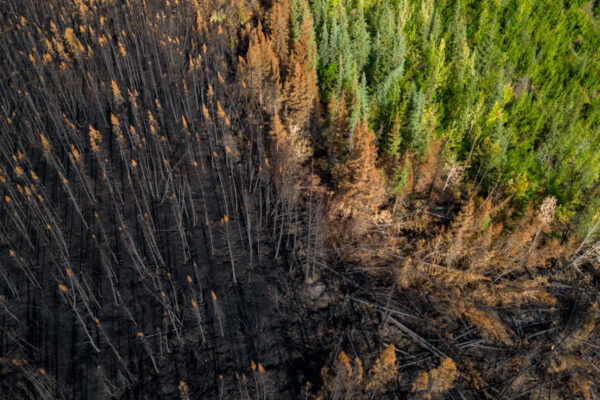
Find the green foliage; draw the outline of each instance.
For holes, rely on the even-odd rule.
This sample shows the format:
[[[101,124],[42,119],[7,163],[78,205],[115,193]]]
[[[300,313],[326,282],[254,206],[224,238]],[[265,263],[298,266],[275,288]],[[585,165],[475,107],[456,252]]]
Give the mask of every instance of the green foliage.
[[[409,121],[406,133],[409,151],[410,150],[420,156],[425,152],[428,139],[425,131],[424,120],[425,97],[422,91],[416,89],[414,85],[411,87]]]
[[[346,91],[352,121],[367,110],[370,125],[379,135],[380,150],[386,158],[399,160],[407,151],[420,155],[425,154],[432,135],[447,137],[449,157],[467,165],[466,173],[483,193],[500,184],[513,197],[515,205],[527,205],[551,194],[557,198],[562,215],[574,217],[591,204],[588,197],[594,194],[600,178],[600,59],[596,54],[600,44],[600,29],[593,6],[583,1],[521,0],[462,0],[451,2],[431,0],[314,0],[311,4],[317,29],[319,85],[326,101]],[[404,122],[399,130],[396,125],[399,120]]]
[[[404,190],[409,182],[410,177],[410,173],[411,167],[410,160],[407,159],[407,163],[403,167],[399,167],[395,169],[393,178],[392,183],[391,193],[395,195],[399,195],[403,194]]]

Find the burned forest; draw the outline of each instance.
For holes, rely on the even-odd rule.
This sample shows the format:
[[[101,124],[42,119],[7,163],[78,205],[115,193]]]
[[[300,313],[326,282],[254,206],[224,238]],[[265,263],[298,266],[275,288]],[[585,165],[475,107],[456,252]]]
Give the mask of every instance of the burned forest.
[[[600,277],[600,80],[598,2],[527,0],[0,0],[0,399],[302,399],[306,400],[395,399],[600,399],[600,331],[597,327]]]

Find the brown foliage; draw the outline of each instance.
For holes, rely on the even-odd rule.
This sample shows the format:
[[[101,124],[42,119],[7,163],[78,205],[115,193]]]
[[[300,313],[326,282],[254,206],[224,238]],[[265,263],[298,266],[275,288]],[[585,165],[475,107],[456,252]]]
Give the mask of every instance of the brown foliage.
[[[347,121],[348,113],[346,102],[346,93],[344,89],[339,99],[335,96],[333,96],[328,106],[329,125],[325,135],[326,142],[329,155],[329,160],[331,164],[335,165],[338,159],[342,154],[345,147],[345,137],[348,130],[348,125]]]
[[[527,304],[555,306],[558,300],[551,294],[549,278],[545,276],[531,274],[550,268],[554,260],[563,257],[564,249],[546,234],[551,220],[551,200],[537,214],[531,210],[512,227],[508,229],[496,221],[497,216],[502,217],[510,213],[505,202],[495,205],[490,200],[484,201],[472,198],[460,205],[460,210],[444,225],[436,225],[435,214],[425,213],[408,214],[404,223],[401,211],[394,214],[392,222],[386,222],[386,228],[374,228],[375,234],[361,237],[361,245],[343,254],[349,262],[358,262],[364,265],[385,267],[394,264],[393,277],[397,284],[406,290],[412,289],[430,293],[436,298],[435,307],[442,315],[453,315],[474,325],[487,340],[510,346],[514,341],[514,333],[495,309],[509,307],[521,307]],[[390,228],[398,226],[397,235]],[[405,240],[408,235],[417,239]]]
[[[420,160],[414,159],[415,167],[413,178],[414,191],[418,193],[426,191],[433,187],[437,184],[439,186],[440,182],[439,171],[442,146],[441,140],[434,140],[429,145],[423,159]]]
[[[352,399],[361,389],[363,378],[363,373],[362,362],[357,358],[352,362],[343,350],[338,355],[331,372],[328,368],[324,368],[321,372],[323,383],[320,393],[317,397],[317,400],[331,399],[346,400]]]
[[[239,73],[241,78],[249,88],[260,104],[265,110],[272,114],[276,113],[279,109],[280,95],[280,86],[279,82],[280,72],[279,59],[273,48],[271,40],[264,33],[260,22],[257,27],[251,32],[249,45],[245,60],[240,59],[239,68]]]
[[[269,31],[273,50],[278,56],[283,70],[285,71],[288,66],[289,58],[289,33],[291,10],[290,4],[288,0],[283,0],[274,2],[267,15],[266,20],[266,27]]]
[[[315,99],[314,95],[311,91],[309,80],[305,68],[293,55],[289,74],[284,86],[286,103],[286,119],[289,126],[297,126],[301,128],[305,128],[313,108],[313,104]]]
[[[284,87],[287,106],[286,106],[288,125],[292,126],[297,124],[302,129],[306,128],[309,118],[315,107],[318,99],[318,90],[316,80],[316,71],[315,48],[312,33],[312,17],[310,13],[306,12],[304,14],[299,36],[294,41],[292,53],[290,57],[287,76]]]
[[[424,399],[430,399],[437,398],[441,395],[449,390],[454,386],[454,382],[458,376],[458,371],[454,361],[450,358],[445,358],[441,360],[439,367],[433,369],[429,371],[420,371],[412,383],[412,392]]]
[[[92,151],[92,152],[97,153],[100,151],[100,146],[102,142],[102,137],[99,131],[97,130],[90,124],[89,127],[89,138]]]
[[[373,363],[368,371],[366,380],[364,377],[363,364],[357,356],[352,362],[343,350],[339,353],[334,363],[332,371],[326,367],[321,370],[323,385],[317,397],[318,400],[333,399],[342,399],[346,400],[355,399],[372,398],[377,395],[389,391],[394,387],[393,382],[397,379],[398,368],[396,362],[395,346],[391,344],[385,348],[377,359]]]
[[[379,358],[377,358],[369,373],[369,378],[364,389],[371,392],[384,392],[396,378],[397,374],[397,370],[395,348],[393,344],[390,344],[381,354]]]
[[[374,135],[368,126],[365,117],[362,122],[358,124],[350,142],[350,150],[349,159],[345,166],[348,178],[340,183],[338,193],[332,205],[332,216],[350,224],[349,235],[358,235],[365,231],[373,221],[376,214],[385,197],[385,185],[383,176],[376,164],[377,160],[377,149],[374,142]]]
[[[283,199],[290,204],[296,201],[301,192],[300,187],[305,177],[305,173],[303,170],[303,165],[313,152],[308,141],[297,127],[287,128],[282,124],[278,114],[274,114],[272,125],[269,133],[272,143],[271,149],[272,161],[272,175]]]

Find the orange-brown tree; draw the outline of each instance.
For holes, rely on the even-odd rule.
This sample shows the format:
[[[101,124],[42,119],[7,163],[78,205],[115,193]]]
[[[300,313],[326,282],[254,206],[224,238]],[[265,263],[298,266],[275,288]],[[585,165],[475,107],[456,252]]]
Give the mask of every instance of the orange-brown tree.
[[[258,26],[252,30],[250,37],[250,41],[245,60],[240,57],[239,70],[240,78],[249,88],[263,109],[271,114],[278,112],[280,105],[280,64],[278,54],[274,51],[272,41],[263,31],[262,26],[259,21]]]
[[[346,234],[355,235],[362,234],[374,220],[380,206],[384,201],[386,192],[384,179],[380,170],[377,165],[377,148],[374,142],[375,138],[373,133],[368,126],[365,117],[357,125],[355,131],[350,140],[348,160],[344,166],[345,172],[344,180],[340,182],[337,194],[332,204],[332,218],[351,224]]]
[[[318,90],[316,80],[316,61],[315,57],[316,53],[312,25],[312,15],[307,11],[304,12],[299,36],[294,41],[290,58],[286,80],[284,85],[286,105],[287,121],[290,126],[298,125],[302,129],[306,128],[310,117],[315,108],[318,98]]]
[[[290,39],[291,8],[289,0],[282,0],[274,2],[268,13],[266,20],[266,27],[269,31],[272,44],[272,49],[279,58],[280,64],[282,68],[282,72],[286,72],[288,66],[290,49],[289,47]]]

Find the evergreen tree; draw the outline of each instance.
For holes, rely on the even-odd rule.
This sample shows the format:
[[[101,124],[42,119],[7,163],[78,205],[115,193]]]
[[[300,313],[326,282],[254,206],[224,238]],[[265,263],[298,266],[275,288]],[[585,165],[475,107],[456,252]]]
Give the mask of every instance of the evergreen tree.
[[[359,0],[355,6],[350,12],[349,23],[349,31],[352,48],[352,53],[354,56],[356,64],[356,69],[359,71],[363,71],[369,61],[371,48],[371,40],[364,13],[364,7],[363,0]]]
[[[280,74],[279,59],[275,52],[271,41],[264,33],[260,24],[252,33],[246,59],[240,63],[240,74],[243,80],[257,97],[259,104],[272,113],[276,113],[279,108],[280,96],[280,91],[279,78]]]
[[[350,140],[349,156],[346,165],[348,172],[347,179],[339,184],[339,193],[334,210],[334,215],[338,215],[345,219],[348,219],[351,225],[350,235],[359,234],[370,224],[385,196],[385,183],[381,171],[377,166],[377,148],[374,142],[374,136],[367,124],[366,118],[363,118],[356,128]]]
[[[425,96],[423,92],[414,85],[411,87],[410,104],[410,110],[408,115],[407,136],[409,149],[414,153],[420,156],[424,155],[428,141],[427,133],[425,127],[424,121],[425,109]]]
[[[290,33],[291,17],[291,6],[288,0],[275,1],[269,12],[267,18],[267,27],[269,31],[273,50],[278,56],[282,68],[282,72],[285,72],[288,67]]]
[[[318,90],[316,79],[316,58],[315,46],[313,36],[311,13],[305,12],[300,29],[298,37],[294,40],[292,53],[290,57],[290,64],[284,88],[286,93],[287,111],[289,114],[289,123],[296,124],[301,128],[306,128],[309,118],[317,103]]]

